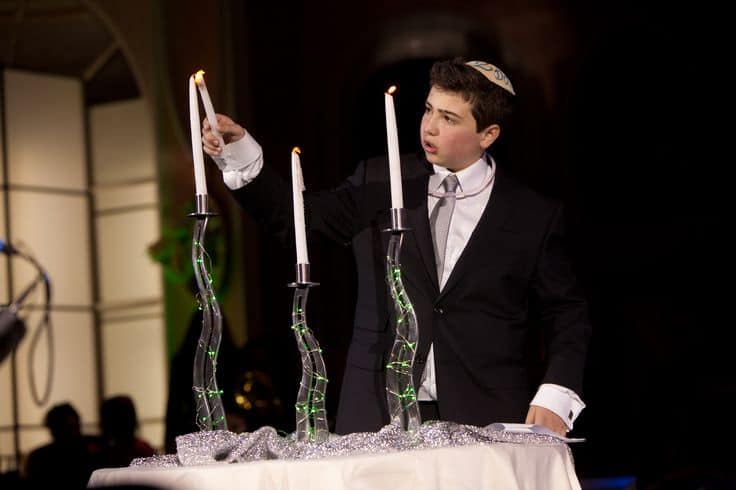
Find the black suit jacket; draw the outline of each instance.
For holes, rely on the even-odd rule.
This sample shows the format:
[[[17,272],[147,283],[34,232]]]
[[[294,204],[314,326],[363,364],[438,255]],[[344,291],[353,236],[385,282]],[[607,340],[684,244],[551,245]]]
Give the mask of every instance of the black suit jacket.
[[[427,207],[427,187],[432,168],[422,157],[402,156],[403,194],[411,231],[405,235],[401,256],[404,283],[416,311],[420,338],[415,360],[414,381],[418,384],[430,346],[434,345],[437,391],[440,415],[442,419],[482,426],[495,422],[523,422],[530,401],[540,382],[560,384],[580,394],[589,330],[586,305],[576,283],[563,232],[562,206],[537,194],[497,169],[491,198],[443,290],[439,292]],[[357,266],[358,284],[354,328],[346,364],[337,418],[336,432],[376,431],[389,421],[384,382],[386,360],[394,339],[392,322],[393,306],[385,281],[385,265],[391,204],[387,161],[382,158],[361,163],[354,174],[334,190],[304,195],[308,235],[328,238],[352,246]],[[293,244],[293,212],[290,186],[266,166],[252,183],[232,193],[236,199],[260,223]]]

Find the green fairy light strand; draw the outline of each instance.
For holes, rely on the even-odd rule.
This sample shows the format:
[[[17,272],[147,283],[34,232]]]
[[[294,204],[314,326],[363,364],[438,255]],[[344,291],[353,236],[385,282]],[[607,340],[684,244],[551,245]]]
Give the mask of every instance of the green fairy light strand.
[[[396,315],[395,339],[386,368],[386,391],[391,423],[396,424],[410,432],[416,431],[421,423],[413,380],[413,365],[416,348],[418,344],[418,332],[416,315],[412,304],[403,284],[400,264],[399,260],[402,238],[401,232],[391,234],[387,252],[386,276]]]
[[[222,318],[221,311],[212,286],[213,280],[209,272],[212,266],[211,259],[202,245],[207,223],[207,217],[197,217],[192,244],[192,262],[198,289],[197,299],[199,303],[198,307],[202,314],[202,328],[195,353],[193,373],[193,388],[196,411],[196,421],[200,430],[227,430],[226,418],[222,401],[223,390],[218,389],[216,378],[217,359],[222,335]]]
[[[321,350],[313,333],[306,324],[306,307],[308,288],[296,286],[294,296],[292,314],[292,328],[301,355],[302,367],[302,376],[295,406],[296,416],[296,436],[298,441],[320,443],[326,441],[329,435],[325,406],[325,397],[327,381],[326,370]]]

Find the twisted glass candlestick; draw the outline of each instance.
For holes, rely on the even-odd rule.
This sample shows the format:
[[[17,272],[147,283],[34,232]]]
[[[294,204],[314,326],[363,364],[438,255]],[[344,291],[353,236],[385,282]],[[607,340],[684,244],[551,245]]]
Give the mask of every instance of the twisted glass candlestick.
[[[222,392],[217,386],[216,375],[217,360],[222,334],[222,314],[212,284],[212,279],[207,268],[209,259],[203,244],[208,218],[215,215],[208,210],[207,195],[196,195],[196,212],[189,215],[196,218],[192,244],[192,260],[198,291],[197,297],[202,315],[202,328],[195,353],[193,373],[193,388],[196,410],[196,422],[200,430],[227,430],[225,413],[221,398]]]
[[[409,432],[414,432],[421,425],[421,421],[413,379],[413,365],[418,339],[418,331],[416,315],[410,299],[403,285],[400,261],[400,253],[404,232],[410,230],[404,226],[405,212],[403,208],[391,208],[391,229],[385,230],[391,233],[387,251],[386,276],[396,315],[395,338],[386,369],[386,388],[389,413],[392,424],[397,424]]]
[[[306,307],[309,288],[319,285],[309,281],[309,264],[296,264],[297,281],[288,285],[295,289],[294,294],[292,314],[292,327],[301,356],[302,374],[296,404],[296,436],[298,441],[319,443],[327,441],[329,434],[325,406],[326,387],[328,380],[326,376],[326,370],[320,347],[313,333],[307,324],[306,315]]]

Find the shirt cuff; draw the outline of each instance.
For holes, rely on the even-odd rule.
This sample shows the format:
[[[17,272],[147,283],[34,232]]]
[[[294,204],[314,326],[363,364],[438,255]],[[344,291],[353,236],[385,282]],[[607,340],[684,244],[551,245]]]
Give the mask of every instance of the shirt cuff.
[[[245,136],[236,142],[225,145],[222,153],[220,157],[213,157],[213,159],[223,173],[223,179],[225,183],[230,189],[235,190],[240,188],[249,183],[258,176],[263,165],[263,161],[262,148],[249,133],[246,132]]]
[[[566,424],[570,431],[573,427],[573,423],[580,413],[586,406],[575,392],[560,385],[546,383],[540,386],[535,396],[530,403],[530,405],[536,405],[550,410],[559,416]]]

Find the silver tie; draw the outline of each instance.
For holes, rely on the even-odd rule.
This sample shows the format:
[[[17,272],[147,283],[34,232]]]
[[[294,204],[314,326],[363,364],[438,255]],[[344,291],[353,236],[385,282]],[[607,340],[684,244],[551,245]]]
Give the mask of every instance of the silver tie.
[[[443,180],[442,186],[446,194],[438,200],[430,216],[430,222],[434,245],[435,257],[436,258],[438,283],[441,285],[444,268],[445,256],[447,241],[452,215],[456,203],[455,192],[458,186],[458,177],[454,174],[450,174]]]

